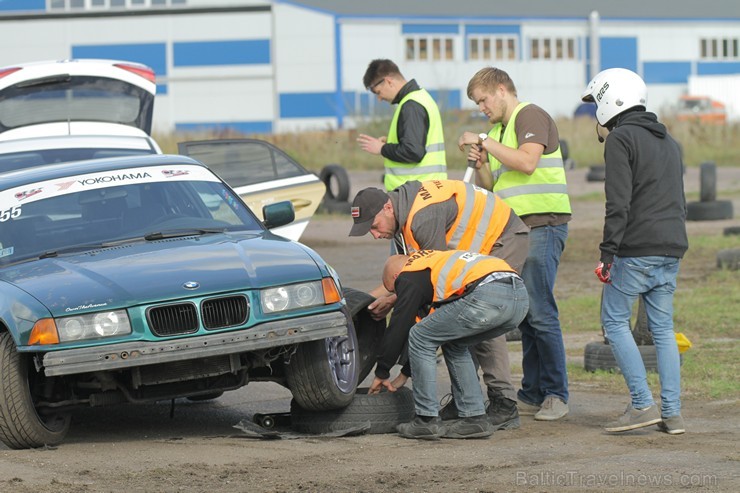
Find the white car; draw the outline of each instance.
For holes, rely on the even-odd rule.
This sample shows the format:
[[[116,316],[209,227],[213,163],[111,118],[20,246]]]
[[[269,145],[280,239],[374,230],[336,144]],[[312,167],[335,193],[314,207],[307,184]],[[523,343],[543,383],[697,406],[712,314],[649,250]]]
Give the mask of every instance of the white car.
[[[29,63],[0,68],[0,173],[47,164],[143,154],[162,154],[161,149],[150,135],[156,87],[154,70],[144,65],[120,60],[78,59]],[[224,141],[189,142],[180,145],[180,152],[194,157],[210,167],[234,188],[260,219],[263,205],[289,199],[295,208],[296,218],[294,222],[273,231],[294,241],[299,239],[323,198],[326,188],[323,181],[271,144],[256,138]]]
[[[161,149],[151,137],[153,107],[156,90],[154,71],[147,66],[125,61],[89,59],[29,63],[0,68],[0,171],[29,167],[46,164],[124,155],[161,153]]]

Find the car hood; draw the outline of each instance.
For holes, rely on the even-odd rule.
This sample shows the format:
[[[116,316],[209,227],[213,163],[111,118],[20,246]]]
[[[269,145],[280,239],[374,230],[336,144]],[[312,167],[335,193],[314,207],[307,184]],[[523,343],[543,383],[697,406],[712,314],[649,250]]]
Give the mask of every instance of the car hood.
[[[182,238],[133,244],[78,254],[38,260],[7,267],[0,274],[0,279],[13,284],[35,297],[49,309],[53,316],[58,316],[187,298],[212,295],[219,293],[260,288],[321,278],[323,274],[305,246],[296,243],[259,235],[234,237],[223,235]],[[198,283],[198,288],[186,288],[185,283]]]

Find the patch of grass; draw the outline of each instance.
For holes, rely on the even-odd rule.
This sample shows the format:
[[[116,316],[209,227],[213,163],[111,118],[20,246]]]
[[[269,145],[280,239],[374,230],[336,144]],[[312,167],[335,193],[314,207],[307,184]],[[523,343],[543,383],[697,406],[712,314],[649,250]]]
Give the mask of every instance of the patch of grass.
[[[361,151],[355,141],[360,132],[378,137],[386,135],[390,121],[390,116],[369,119],[359,124],[356,129],[340,130],[329,129],[311,132],[258,135],[245,135],[230,131],[180,134],[154,134],[155,139],[166,153],[177,153],[177,143],[182,141],[221,138],[255,137],[272,142],[308,169],[317,173],[327,164],[337,163],[349,170],[380,170],[380,157]],[[740,124],[721,126],[711,126],[664,120],[670,131],[683,146],[686,166],[696,166],[705,161],[713,161],[719,166],[737,166],[740,159],[736,143],[740,141]],[[579,168],[586,168],[594,164],[603,164],[603,145],[596,140],[595,121],[587,118],[557,120],[560,137],[568,142],[570,156]],[[466,155],[457,148],[457,140],[464,131],[487,132],[491,126],[485,119],[471,116],[470,111],[448,111],[443,114],[446,153],[449,169],[462,171],[466,166]]]

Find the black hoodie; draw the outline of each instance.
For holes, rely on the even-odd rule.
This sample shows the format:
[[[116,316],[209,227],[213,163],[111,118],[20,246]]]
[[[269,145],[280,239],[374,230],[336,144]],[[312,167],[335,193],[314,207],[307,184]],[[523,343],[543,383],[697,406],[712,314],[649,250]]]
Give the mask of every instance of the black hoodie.
[[[658,256],[682,257],[688,248],[688,240],[685,226],[686,210],[683,181],[683,164],[679,145],[668,133],[666,127],[658,122],[655,114],[644,111],[631,111],[618,116],[607,137],[604,150],[605,168],[606,215],[602,242],[600,246],[602,263],[611,263],[614,255],[623,257]]]

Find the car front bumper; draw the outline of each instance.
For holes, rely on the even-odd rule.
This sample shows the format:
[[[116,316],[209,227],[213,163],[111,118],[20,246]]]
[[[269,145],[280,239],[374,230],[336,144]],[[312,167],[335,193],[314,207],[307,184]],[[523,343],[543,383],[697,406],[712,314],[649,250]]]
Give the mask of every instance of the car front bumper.
[[[312,341],[326,338],[346,335],[348,331],[348,320],[343,312],[331,312],[317,315],[265,323],[245,329],[202,336],[157,342],[143,341],[47,352],[43,357],[43,368],[46,376],[57,376],[99,371],[117,370],[146,365],[188,360],[231,354],[235,354]]]

